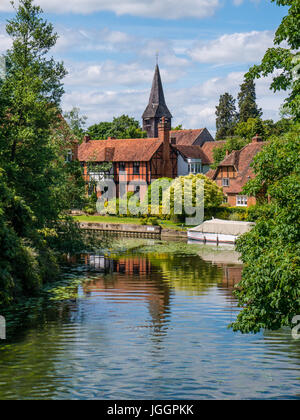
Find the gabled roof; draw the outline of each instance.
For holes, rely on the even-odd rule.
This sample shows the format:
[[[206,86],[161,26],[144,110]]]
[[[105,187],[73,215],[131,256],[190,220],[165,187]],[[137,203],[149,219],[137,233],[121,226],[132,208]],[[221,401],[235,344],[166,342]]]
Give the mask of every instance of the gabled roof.
[[[216,179],[219,171],[219,168],[224,167],[232,166],[237,170],[237,175],[235,179],[230,179],[230,183],[229,187],[223,187],[225,193],[229,194],[240,193],[247,182],[255,177],[255,175],[251,165],[255,156],[258,154],[267,143],[261,142],[252,142],[239,151],[234,151],[229,155],[219,164],[218,168],[215,172],[213,179]]]
[[[207,157],[200,146],[194,146],[176,145],[172,145],[172,147],[180,153],[184,158],[189,159],[201,159],[203,165],[209,164],[208,158]]]
[[[173,118],[166,104],[163,89],[160,73],[158,64],[156,67],[153,82],[151,91],[148,105],[143,115],[143,118],[160,118],[164,117],[169,119]]]
[[[210,164],[212,164],[214,161],[213,154],[213,150],[216,148],[222,147],[227,142],[225,141],[215,141],[213,142],[206,142],[202,147],[202,149],[206,155],[208,159]]]
[[[174,130],[170,132],[170,138],[176,138],[176,144],[179,145],[192,146],[205,129],[203,127],[202,129],[186,130]]]
[[[82,162],[92,161],[99,162],[143,162],[150,161],[153,156],[162,144],[162,141],[157,138],[149,138],[145,139],[122,139],[100,140],[90,140],[81,144],[78,151],[78,160]]]

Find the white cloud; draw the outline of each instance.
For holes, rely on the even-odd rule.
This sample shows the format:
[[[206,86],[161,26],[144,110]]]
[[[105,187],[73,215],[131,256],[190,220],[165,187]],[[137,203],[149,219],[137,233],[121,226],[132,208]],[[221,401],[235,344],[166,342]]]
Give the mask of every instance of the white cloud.
[[[59,52],[82,51],[106,51],[110,52],[117,51],[128,48],[129,44],[134,42],[134,38],[124,32],[111,30],[107,28],[98,31],[94,30],[78,29],[59,27],[55,29],[59,34],[59,38],[54,50],[54,51]]]
[[[207,127],[213,135],[215,132],[215,108],[218,103],[220,95],[227,91],[237,98],[240,84],[243,82],[244,72],[233,72],[223,77],[215,78],[210,79],[203,83],[189,88],[175,89],[169,87],[165,85],[165,91],[166,101],[170,110],[174,116],[173,125],[182,124],[186,128],[194,128]],[[132,88],[123,89],[119,89],[116,85],[109,90],[104,87],[100,88],[94,85],[83,89],[79,89],[73,86],[69,86],[68,92],[65,96],[63,105],[65,110],[69,110],[74,106],[78,106],[84,114],[89,117],[89,125],[101,121],[110,121],[114,117],[125,113],[135,117],[136,119],[141,120],[141,116],[148,102],[150,87],[138,89],[132,85]],[[259,79],[256,83],[257,99],[258,106],[263,108],[264,114],[263,118],[271,118],[275,120],[279,118],[279,107],[283,102],[286,95],[283,93],[278,93],[274,94],[269,88],[271,81],[271,77],[263,79]],[[151,72],[151,79],[154,73]]]
[[[111,61],[107,61],[102,63],[73,63],[67,66],[69,73],[65,80],[66,87],[72,87],[76,86],[84,89],[93,86],[97,88],[105,88],[112,87],[114,90],[117,86],[126,88],[140,86],[140,85],[147,86],[150,88],[154,73],[154,69],[147,68],[138,63],[119,63]],[[179,68],[173,68],[171,73],[165,69],[161,69],[161,75],[164,83],[175,82],[185,73]]]
[[[270,31],[253,31],[251,32],[245,33],[223,34],[220,38],[210,41],[201,41],[196,43],[188,52],[191,58],[196,61],[202,63],[228,64],[231,63],[251,63],[260,61],[267,49],[273,46],[274,33]]]
[[[10,48],[11,44],[11,39],[5,34],[1,34],[0,32],[0,54],[2,54],[6,52],[6,50]]]
[[[45,11],[56,13],[69,13],[88,14],[93,12],[110,11],[118,15],[122,15],[127,14],[136,16],[167,19],[175,19],[188,17],[197,18],[203,18],[213,15],[216,10],[219,6],[220,2],[219,0],[134,0],[65,0],[39,0],[38,2]],[[8,12],[12,10],[9,0],[1,0],[0,11]]]

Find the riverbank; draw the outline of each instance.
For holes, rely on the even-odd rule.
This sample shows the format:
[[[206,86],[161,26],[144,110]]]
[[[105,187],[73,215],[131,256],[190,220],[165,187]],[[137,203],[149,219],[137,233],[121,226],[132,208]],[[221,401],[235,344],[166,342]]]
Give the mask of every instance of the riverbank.
[[[118,235],[128,237],[138,237],[151,239],[170,240],[182,240],[187,241],[187,231],[181,230],[172,229],[164,228],[161,226],[157,226],[136,224],[114,223],[104,223],[88,221],[89,222],[79,222],[80,228],[88,234],[101,234]]]

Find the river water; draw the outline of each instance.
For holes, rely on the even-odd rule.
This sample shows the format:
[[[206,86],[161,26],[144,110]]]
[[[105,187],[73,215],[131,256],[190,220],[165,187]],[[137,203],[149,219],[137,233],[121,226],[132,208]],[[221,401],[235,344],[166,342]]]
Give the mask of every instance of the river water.
[[[232,294],[233,285],[241,277],[241,266],[231,264],[229,257],[207,251],[200,257],[196,246],[150,242],[145,247],[124,245],[114,252],[112,248],[105,253],[83,256],[66,269],[66,278],[83,278],[71,288],[79,296],[64,296],[64,300],[54,301],[45,305],[43,299],[24,313],[30,321],[24,321],[8,340],[0,342],[0,399],[158,399],[266,399],[275,398],[300,399],[300,342],[292,339],[290,329],[274,332],[263,331],[258,335],[245,335],[234,333],[226,326],[235,319],[239,309]]]

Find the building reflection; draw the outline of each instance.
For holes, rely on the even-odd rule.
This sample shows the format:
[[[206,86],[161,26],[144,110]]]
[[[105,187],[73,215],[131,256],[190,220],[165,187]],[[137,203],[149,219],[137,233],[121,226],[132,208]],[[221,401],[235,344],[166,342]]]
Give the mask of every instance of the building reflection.
[[[86,296],[90,296],[94,294],[107,294],[108,298],[112,296],[120,302],[133,304],[137,301],[144,301],[147,303],[151,321],[150,326],[153,330],[153,336],[157,339],[166,334],[167,326],[170,314],[170,305],[172,290],[168,285],[162,281],[161,272],[152,266],[151,262],[147,257],[140,255],[130,256],[126,256],[118,258],[109,258],[102,255],[95,255],[91,254],[84,257],[85,263],[88,266],[91,273],[101,273],[102,275],[84,283],[83,290]]]

